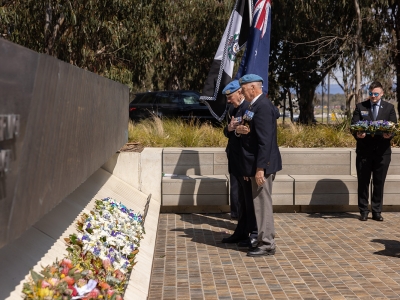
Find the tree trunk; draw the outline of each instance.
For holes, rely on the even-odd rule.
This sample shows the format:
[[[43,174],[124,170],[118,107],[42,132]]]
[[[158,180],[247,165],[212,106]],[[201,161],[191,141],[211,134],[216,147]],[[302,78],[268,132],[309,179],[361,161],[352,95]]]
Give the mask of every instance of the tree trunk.
[[[288,93],[286,89],[284,89],[284,91],[282,95],[283,95],[283,117],[282,115],[283,119],[283,123],[285,123],[286,113],[286,94]]]
[[[291,94],[290,89],[288,89],[289,103],[290,113],[290,117],[292,123],[293,121],[293,106]]]
[[[352,100],[354,96],[354,94],[347,94],[346,92],[346,109],[345,113],[348,118],[350,118],[352,116],[351,105]]]
[[[357,15],[357,28],[355,46],[355,53],[356,75],[356,84],[355,88],[356,98],[356,103],[362,102],[361,101],[361,80],[360,59],[360,55],[361,35],[362,23],[360,7],[359,6],[358,0],[354,0],[356,13]]]
[[[396,50],[394,58],[395,65],[396,71],[396,95],[397,103],[398,113],[400,113],[400,98],[399,100],[400,92],[400,18],[396,16],[395,21],[395,29],[393,33],[393,37],[395,41],[396,46]],[[399,9],[400,5],[398,5],[397,9]],[[398,10],[397,12],[397,16],[399,14]],[[394,11],[396,10],[391,10]]]
[[[299,96],[300,94],[299,105],[300,113],[299,118],[299,122],[302,124],[312,124],[314,117],[314,112],[313,101],[315,93],[316,85],[312,85],[307,82],[303,82],[305,83],[299,83],[300,87]]]

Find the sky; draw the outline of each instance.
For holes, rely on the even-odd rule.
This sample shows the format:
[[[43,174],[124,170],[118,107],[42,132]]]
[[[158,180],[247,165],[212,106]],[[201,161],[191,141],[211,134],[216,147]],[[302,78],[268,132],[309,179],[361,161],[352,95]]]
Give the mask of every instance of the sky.
[[[338,84],[334,83],[331,82],[330,87],[330,94],[344,94],[343,90],[341,88]],[[319,85],[316,90],[317,93],[321,94],[322,92],[322,90],[321,85]],[[326,92],[327,94],[327,85],[325,90]]]
[[[335,80],[331,78],[330,81],[330,94],[344,94],[343,90],[341,88],[336,82]],[[338,71],[334,71],[336,77],[340,82],[344,82],[342,80],[342,74]],[[322,93],[322,88],[320,84],[315,91],[320,94]],[[326,77],[325,82],[325,90],[327,94],[328,84],[328,80]]]

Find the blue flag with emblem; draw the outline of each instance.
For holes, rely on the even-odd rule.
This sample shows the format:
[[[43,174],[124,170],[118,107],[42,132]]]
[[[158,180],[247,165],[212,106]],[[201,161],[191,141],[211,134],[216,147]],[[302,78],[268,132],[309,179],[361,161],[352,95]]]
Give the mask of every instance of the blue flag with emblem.
[[[245,53],[241,61],[239,69],[234,79],[238,79],[247,74],[255,74],[261,76],[263,79],[263,93],[268,94],[268,71],[269,61],[270,45],[271,23],[271,0],[254,0],[252,24],[248,38]]]

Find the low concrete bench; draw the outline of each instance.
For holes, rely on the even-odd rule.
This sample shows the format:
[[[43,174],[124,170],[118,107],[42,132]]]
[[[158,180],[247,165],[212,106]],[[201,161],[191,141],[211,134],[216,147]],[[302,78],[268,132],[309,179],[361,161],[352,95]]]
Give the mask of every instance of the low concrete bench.
[[[357,179],[354,175],[355,171],[355,154],[354,149],[348,148],[281,148],[283,167],[279,174],[285,174],[289,176],[293,179],[294,189],[293,205],[303,206],[304,205],[357,205]],[[354,157],[354,162],[351,158]]]
[[[176,175],[174,176],[164,176],[162,181],[163,201],[163,205],[169,206],[182,205],[194,206],[201,205],[229,205],[229,178],[225,175]]]
[[[163,172],[162,183],[162,207],[171,207],[182,206],[186,207],[201,206],[209,206],[220,207],[224,211],[229,204],[229,180],[226,153],[223,148],[164,148],[162,168]]]
[[[280,148],[282,157],[283,167],[281,171],[277,173],[273,187],[273,206],[337,206],[348,207],[357,205],[357,179],[355,163],[356,157],[355,149],[351,148]],[[222,206],[221,210],[229,211],[229,178],[226,155],[223,148],[164,148],[162,168],[165,175],[162,179],[162,207],[191,206]],[[394,149],[385,187],[384,206],[400,205],[400,192],[395,188],[400,182],[400,149]]]

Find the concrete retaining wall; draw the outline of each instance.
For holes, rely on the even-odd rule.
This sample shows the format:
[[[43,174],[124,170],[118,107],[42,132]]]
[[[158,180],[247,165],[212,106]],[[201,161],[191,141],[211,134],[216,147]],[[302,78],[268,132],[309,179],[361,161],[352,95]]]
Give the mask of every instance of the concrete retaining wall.
[[[27,281],[31,268],[38,272],[45,266],[66,255],[66,246],[64,240],[70,234],[76,232],[75,224],[82,213],[89,213],[94,206],[96,199],[111,197],[137,212],[143,213],[149,195],[142,190],[149,190],[160,197],[161,175],[161,149],[153,148],[147,148],[141,153],[116,153],[104,166],[100,168],[72,193],[64,199],[53,209],[27,230],[18,238],[0,249],[0,275],[0,299],[15,300],[21,299],[23,282]],[[139,252],[136,258],[137,263],[132,271],[124,299],[133,299],[146,300],[148,294],[160,208],[160,201],[151,197],[145,221],[145,234],[140,244]],[[148,157],[152,157],[152,165],[157,167],[151,168],[146,165]],[[148,176],[159,179],[146,182]],[[144,172],[139,167],[142,162],[146,162],[143,166]]]
[[[293,207],[310,206],[320,209],[320,205],[335,211],[334,207],[344,209],[357,205],[357,182],[355,162],[356,156],[355,149],[349,148],[281,148],[283,167],[277,174],[273,188],[273,206],[289,206]],[[162,211],[213,211],[229,211],[229,178],[226,155],[223,148],[165,148],[163,152],[163,172],[166,173],[162,181]],[[400,193],[395,187],[400,181],[400,161],[400,149],[393,148],[392,160],[385,190],[384,201],[385,210],[388,206],[400,206]]]

